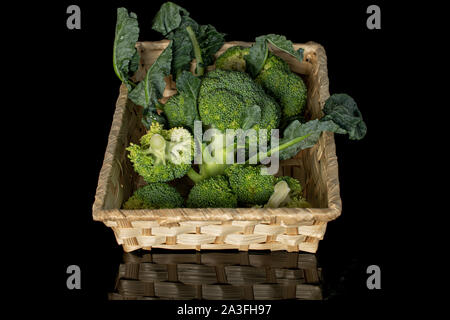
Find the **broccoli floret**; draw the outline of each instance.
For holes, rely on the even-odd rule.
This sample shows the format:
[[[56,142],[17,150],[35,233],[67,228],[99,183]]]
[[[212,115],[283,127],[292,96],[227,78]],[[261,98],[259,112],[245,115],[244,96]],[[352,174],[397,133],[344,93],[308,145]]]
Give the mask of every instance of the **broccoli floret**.
[[[283,115],[288,117],[290,116],[299,115],[303,113],[307,98],[307,88],[301,77],[290,71],[287,63],[280,58],[272,54],[266,61],[262,70],[256,78],[255,81],[260,84],[261,84],[264,89],[280,103],[282,109]]]
[[[245,56],[249,54],[249,49],[241,46],[233,46],[228,49],[222,54],[218,57],[215,63],[217,69],[230,70],[245,72],[246,66]]]
[[[227,178],[224,176],[220,175],[205,179],[195,185],[190,191],[187,201],[187,207],[192,208],[233,208],[237,207],[237,198],[230,188]]]
[[[174,179],[183,177],[190,169],[193,156],[193,148],[194,146],[193,139],[189,131],[183,128],[173,128],[165,131],[159,123],[153,122],[147,133],[141,137],[139,145],[131,143],[127,149],[129,152],[129,158],[133,164],[135,171],[143,177],[145,181],[149,183],[158,182],[166,182]]]
[[[165,104],[162,107],[165,115],[171,128],[176,127],[188,126],[189,122],[187,122],[187,116],[184,112],[185,108],[181,107],[185,102],[185,97],[177,93],[169,98]]]
[[[175,188],[165,183],[152,183],[136,190],[123,206],[124,209],[149,209],[172,208],[182,207],[184,202],[183,198]]]
[[[245,109],[254,105],[258,105],[261,109],[261,119],[258,124],[253,127],[256,129],[267,129],[270,135],[270,130],[278,127],[280,116],[280,108],[273,98],[267,95],[261,87],[252,80],[248,74],[242,72],[221,70],[215,70],[208,73],[203,80],[200,88],[198,109],[202,122],[206,125],[211,125],[220,130],[241,128],[243,120],[243,113]]]
[[[302,208],[311,207],[311,205],[302,197],[301,192],[302,189],[299,181],[294,178],[285,176],[276,178],[276,182],[273,193],[270,197],[268,201],[265,206],[267,208],[277,208],[281,207],[298,208]]]
[[[274,183],[275,179],[274,175],[262,174],[261,170],[265,167],[259,166],[249,166],[236,164],[228,167],[225,172],[229,178],[229,182],[233,192],[237,195],[239,203],[246,205],[260,205],[264,204],[268,201],[274,190]]]

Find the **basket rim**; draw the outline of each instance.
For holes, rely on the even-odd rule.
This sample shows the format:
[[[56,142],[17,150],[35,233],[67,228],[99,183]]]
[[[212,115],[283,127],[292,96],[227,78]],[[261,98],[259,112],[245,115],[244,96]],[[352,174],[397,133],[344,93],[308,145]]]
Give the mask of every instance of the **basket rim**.
[[[112,163],[115,159],[114,154],[117,147],[117,130],[111,130],[121,126],[123,114],[126,109],[127,101],[127,89],[125,85],[121,84],[106,148],[105,155],[100,173],[92,211],[94,221],[116,221],[120,220],[135,221],[158,221],[161,225],[187,221],[261,221],[273,223],[279,220],[296,222],[313,220],[318,221],[331,221],[340,216],[342,207],[340,195],[338,173],[338,165],[335,148],[334,134],[326,131],[322,134],[325,138],[325,146],[324,151],[327,156],[327,169],[326,180],[328,199],[328,208],[202,208],[198,209],[188,208],[142,210],[102,209],[112,171]],[[317,73],[319,85],[319,101],[322,108],[329,95],[329,83],[327,69],[327,59],[324,47],[316,42],[303,43],[293,43],[294,49],[304,48],[303,68],[312,72]],[[158,41],[149,41],[137,42],[136,47],[140,50],[163,50],[168,44],[170,40],[162,40]],[[225,50],[229,47],[237,45],[250,46],[253,42],[230,41],[225,43],[219,51]],[[314,69],[308,59],[312,57],[317,60]]]

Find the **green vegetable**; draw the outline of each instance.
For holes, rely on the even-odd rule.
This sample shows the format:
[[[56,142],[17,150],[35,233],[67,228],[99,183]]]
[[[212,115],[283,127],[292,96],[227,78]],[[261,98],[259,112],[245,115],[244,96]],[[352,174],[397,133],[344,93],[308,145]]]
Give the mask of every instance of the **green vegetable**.
[[[165,131],[159,123],[153,122],[147,133],[140,138],[140,145],[132,144],[126,149],[130,152],[128,156],[134,166],[135,171],[141,175],[147,183],[160,182],[166,182],[182,177],[189,171],[193,155],[193,140],[189,131],[183,128],[173,128]]]
[[[126,209],[151,209],[174,208],[183,207],[184,200],[177,190],[173,187],[165,183],[151,183],[136,190],[130,198],[124,203],[123,208]]]
[[[257,204],[261,205],[266,203],[269,199],[274,189],[275,176],[267,174],[262,174],[261,171],[264,167],[260,166],[252,166],[235,164],[230,166],[225,170],[225,174],[228,176],[230,185],[233,191],[237,196],[238,202],[244,205],[249,206]]]
[[[299,181],[292,177],[284,176],[276,179],[276,183],[273,189],[273,193],[271,195],[269,199],[264,207],[269,208],[289,207],[292,208],[306,208],[311,206],[301,195],[301,186]]]
[[[123,8],[117,8],[117,19],[115,31],[115,36],[113,50],[113,64],[114,70],[117,76],[127,87],[129,91],[136,85],[129,79],[131,73],[135,72],[137,69],[137,65],[136,60],[139,61],[139,56],[135,47],[136,42],[139,36],[139,28],[136,14],[132,12],[129,15],[127,9]]]
[[[128,94],[128,98],[138,105],[143,106],[145,111],[148,112],[155,113],[158,101],[163,95],[166,84],[164,78],[170,74],[170,69],[172,53],[172,43],[170,42],[169,44],[150,67],[146,74],[145,78]],[[144,122],[147,128],[148,128],[151,123]]]
[[[267,95],[261,87],[252,80],[248,74],[242,72],[221,70],[215,70],[208,73],[204,78],[200,87],[198,106],[200,117],[204,125],[211,125],[220,130],[242,128],[245,121],[245,110],[250,107],[256,105],[260,107],[261,111],[261,118],[259,122],[252,127],[255,129],[267,129],[269,133],[271,129],[277,128],[280,116],[280,108],[273,98]]]
[[[284,117],[289,117],[303,114],[306,105],[307,95],[307,88],[301,77],[291,71],[287,63],[283,60],[275,55],[271,55],[266,61],[263,68],[255,80],[257,83],[261,84],[264,89],[279,102]]]
[[[200,79],[194,76],[190,72],[184,71],[178,78],[176,84],[178,93],[170,97],[166,103],[162,107],[167,118],[170,127],[176,127],[180,126],[187,127],[193,130],[194,126],[194,121],[199,119],[197,104],[198,95],[201,83]]]
[[[224,42],[224,34],[220,33],[211,25],[200,25],[190,17],[188,12],[183,8],[171,2],[166,2],[161,7],[154,19],[152,28],[173,41],[172,74],[176,80],[183,70],[189,71],[192,59],[196,57],[197,66],[196,70],[198,75],[202,75],[205,66],[212,63],[214,54],[221,48]]]
[[[249,54],[250,49],[240,46],[233,46],[228,49],[217,58],[215,62],[216,69],[229,70],[245,72],[246,70],[246,63],[245,56]]]
[[[204,180],[195,185],[191,190],[188,196],[187,203],[187,207],[192,208],[233,208],[237,207],[237,197],[232,191],[225,176],[216,176]]]
[[[337,124],[348,133],[351,140],[359,140],[363,138],[368,130],[362,118],[362,115],[357,106],[356,102],[348,94],[333,94],[325,103],[323,110],[325,116],[320,120],[323,121],[331,120]]]
[[[255,42],[249,50],[249,54],[245,56],[246,63],[247,69],[254,78],[259,74],[263,67],[266,61],[269,56],[268,43],[285,52],[291,55],[301,61],[303,60],[303,51],[299,50],[295,51],[293,45],[291,41],[287,40],[285,36],[273,34],[267,34],[269,35],[260,36],[255,39]]]

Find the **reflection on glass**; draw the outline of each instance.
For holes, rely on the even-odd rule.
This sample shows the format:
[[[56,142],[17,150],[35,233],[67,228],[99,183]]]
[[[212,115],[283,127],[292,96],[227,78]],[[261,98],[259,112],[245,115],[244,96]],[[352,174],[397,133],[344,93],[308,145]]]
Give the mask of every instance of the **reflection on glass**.
[[[219,300],[250,300],[293,299],[322,300],[321,280],[321,268],[317,267],[316,255],[310,254],[279,252],[266,253],[256,252],[197,252],[193,253],[155,252],[124,253],[123,262],[119,267],[115,288],[115,292],[109,294],[109,300],[136,300],[173,299],[177,300],[192,299]]]

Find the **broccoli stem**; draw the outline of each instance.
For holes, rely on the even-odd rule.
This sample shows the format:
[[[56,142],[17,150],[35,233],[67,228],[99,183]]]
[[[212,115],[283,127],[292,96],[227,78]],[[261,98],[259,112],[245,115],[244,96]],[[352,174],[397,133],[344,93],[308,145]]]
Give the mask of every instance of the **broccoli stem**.
[[[252,163],[259,160],[260,162],[268,157],[273,153],[277,151],[281,151],[305,139],[312,134],[310,132],[309,134],[299,137],[296,138],[278,146],[272,149],[271,149],[265,153],[258,153],[251,157],[245,162],[248,163]]]
[[[204,73],[203,58],[202,60],[201,50],[194,32],[191,27],[192,26],[187,26],[186,29],[187,32],[191,41],[193,47],[194,53],[196,60],[196,68],[195,75],[198,76],[202,76]]]

